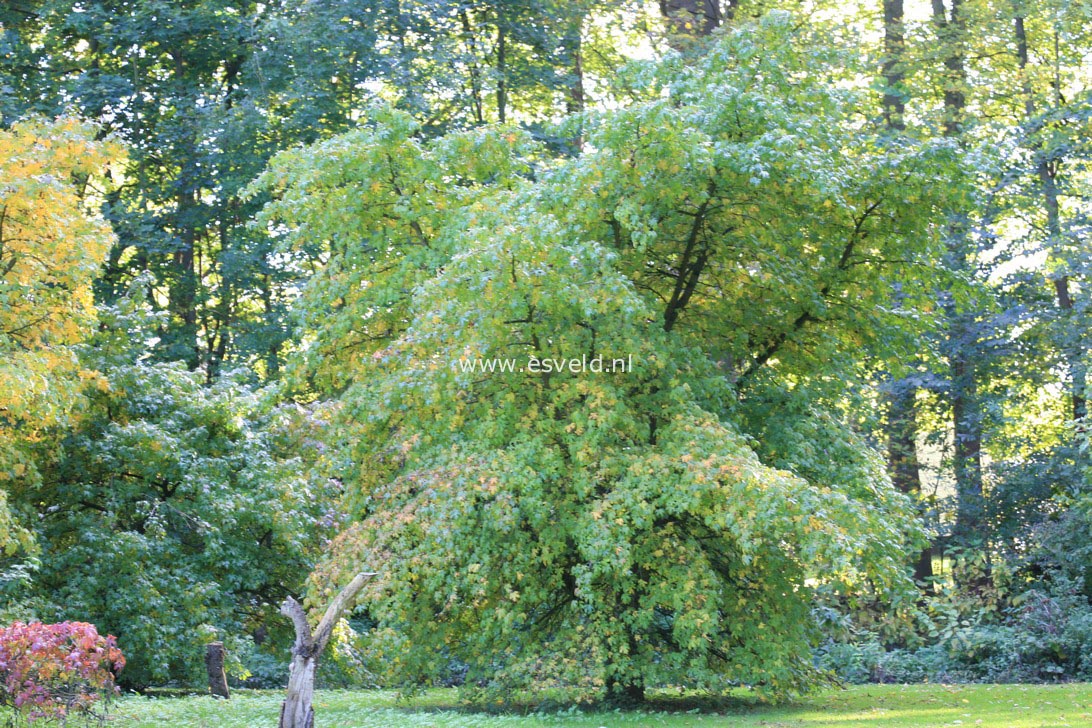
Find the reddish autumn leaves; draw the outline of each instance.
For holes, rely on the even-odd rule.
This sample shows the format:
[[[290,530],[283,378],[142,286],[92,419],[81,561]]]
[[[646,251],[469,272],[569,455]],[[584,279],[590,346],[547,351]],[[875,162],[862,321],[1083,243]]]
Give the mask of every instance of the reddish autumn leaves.
[[[81,622],[65,622],[54,624],[16,622],[0,631],[0,706],[13,707],[32,721],[40,719],[62,719],[71,714],[93,715],[100,700],[111,697],[117,692],[115,678],[125,665],[125,659],[113,636],[101,636],[94,625]]]

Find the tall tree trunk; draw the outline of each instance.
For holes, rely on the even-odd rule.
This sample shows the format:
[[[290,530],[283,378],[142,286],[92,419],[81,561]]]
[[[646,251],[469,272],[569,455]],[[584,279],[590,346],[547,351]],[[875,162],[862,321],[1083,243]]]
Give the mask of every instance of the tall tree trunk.
[[[197,297],[198,279],[195,264],[197,231],[188,219],[194,216],[197,203],[191,194],[181,190],[176,197],[177,210],[176,217],[179,225],[177,249],[172,256],[174,278],[171,282],[168,294],[171,314],[178,320],[175,342],[175,351],[192,371],[200,365],[200,353],[198,344]],[[184,185],[187,178],[183,175],[176,184]]]
[[[502,17],[497,17],[496,61],[496,74],[497,80],[496,97],[498,120],[503,125],[506,121],[507,91],[506,73],[507,75],[506,40]]]
[[[271,337],[270,342],[263,352],[266,369],[265,375],[269,379],[275,379],[279,377],[281,364],[281,356],[283,345],[283,333],[278,329]],[[274,316],[273,285],[271,276],[267,273],[260,278],[259,290],[263,308],[265,322],[280,321]]]
[[[289,595],[281,606],[281,613],[292,620],[295,628],[296,638],[292,651],[292,658],[286,698],[282,705],[278,728],[314,728],[313,696],[315,676],[319,657],[325,648],[336,625],[357,595],[374,573],[360,573],[333,599],[313,633],[306,613],[300,604]]]
[[[468,60],[468,71],[472,110],[477,124],[484,124],[483,93],[481,74],[479,66],[480,60],[477,44],[474,34],[474,29],[466,8],[459,10],[459,16],[463,31]]]
[[[974,312],[963,310],[949,295],[944,307],[948,322],[947,353],[950,377],[949,395],[954,435],[954,472],[958,502],[955,531],[956,540],[969,541],[980,537],[984,508],[981,452],[982,444],[982,407],[977,388],[977,360],[978,326]],[[943,128],[945,136],[956,139],[961,135],[965,113],[967,80],[964,55],[965,27],[961,0],[951,0],[950,13],[943,0],[932,0],[933,21],[943,53],[944,76],[943,107]],[[970,273],[971,244],[965,220],[951,220],[947,226],[947,267],[956,272]]]
[[[585,111],[586,99],[582,51],[582,17],[574,22],[572,27],[565,37],[563,42],[569,56],[572,78],[566,100],[566,112],[571,113],[579,113]]]
[[[1061,248],[1063,244],[1062,218],[1056,177],[1063,160],[1054,153],[1044,154],[1042,149],[1036,149],[1040,158],[1036,169],[1045,210],[1047,233],[1049,238],[1048,247],[1052,251]],[[1068,331],[1063,337],[1062,347],[1070,381],[1071,416],[1075,420],[1080,420],[1087,416],[1087,369],[1084,363],[1085,352],[1081,339],[1080,332]],[[1025,104],[1026,119],[1030,125],[1036,122],[1036,111],[1035,98],[1028,73],[1030,56],[1024,18],[1018,11],[1014,20],[1014,33]],[[1069,276],[1064,271],[1051,279],[1056,304],[1067,320],[1072,316],[1073,304]],[[1060,105],[1060,83],[1056,78],[1052,85],[1056,104]]]
[[[916,404],[916,387],[906,379],[892,382],[886,396],[887,404],[886,431],[888,455],[888,471],[894,485],[902,492],[920,502],[921,490],[920,465],[918,460],[916,439],[918,431]],[[917,583],[927,585],[933,576],[932,560],[933,552],[931,547],[926,547],[918,555],[914,564],[914,578]]]
[[[944,55],[943,63],[945,67],[944,82],[944,114],[943,125],[945,136],[958,137],[962,130],[966,102],[965,91],[967,81],[964,58],[965,24],[962,8],[962,0],[950,0],[951,4],[950,17],[943,0],[932,0],[933,20]]]
[[[883,0],[884,40],[884,56],[882,71],[885,84],[882,104],[885,123],[889,129],[904,130],[905,101],[903,83],[905,78],[904,63],[905,37],[903,0]]]
[[[168,292],[170,313],[179,321],[172,345],[173,355],[183,360],[189,369],[196,370],[201,359],[198,341],[199,330],[197,305],[198,277],[195,265],[198,234],[196,219],[198,215],[199,199],[197,190],[191,188],[192,181],[201,178],[195,166],[198,140],[193,134],[185,140],[185,154],[178,177],[174,180],[176,209],[174,216],[175,232],[178,239],[178,246],[171,258],[174,277],[170,284]],[[185,61],[180,51],[171,51],[174,76],[178,84],[186,81]]]
[[[706,36],[719,27],[724,18],[720,6],[719,0],[660,0],[660,10],[667,22],[673,45],[680,46],[686,45],[686,41]]]
[[[586,95],[584,75],[582,35],[584,18],[584,13],[580,13],[571,19],[569,27],[562,39],[562,46],[567,57],[572,80],[569,85],[566,101],[566,111],[570,114],[576,114],[585,111]],[[582,151],[584,142],[582,130],[578,130],[570,142],[573,153],[578,153]]]
[[[917,453],[917,437],[916,386],[910,378],[890,382],[886,396],[887,413],[885,426],[888,451],[888,470],[893,483],[900,491],[911,496],[920,504],[921,490],[920,468]],[[896,133],[905,129],[905,91],[904,86],[905,22],[903,0],[883,0],[884,42],[884,56],[881,71],[884,82],[882,108],[885,127]],[[931,547],[926,547],[918,556],[914,565],[914,579],[919,584],[928,584],[933,575]],[[896,301],[901,296],[896,290]]]

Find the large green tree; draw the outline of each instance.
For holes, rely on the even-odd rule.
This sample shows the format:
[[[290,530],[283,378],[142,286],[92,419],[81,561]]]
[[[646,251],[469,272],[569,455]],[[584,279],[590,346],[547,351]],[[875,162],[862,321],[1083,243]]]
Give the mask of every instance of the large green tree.
[[[470,677],[505,689],[557,683],[582,692],[639,698],[647,685],[680,682],[716,689],[743,683],[776,695],[807,688],[819,678],[806,654],[816,626],[809,613],[813,586],[869,582],[895,596],[910,582],[903,565],[915,531],[910,503],[889,484],[880,459],[836,416],[819,408],[838,388],[831,375],[897,322],[884,307],[891,284],[938,250],[928,223],[938,213],[935,178],[952,164],[952,146],[882,145],[853,119],[855,97],[828,80],[843,72],[821,39],[798,30],[787,14],[726,33],[708,52],[641,73],[644,100],[587,120],[588,152],[568,162],[551,162],[524,134],[501,127],[422,141],[411,117],[377,106],[365,127],[312,148],[278,156],[261,184],[277,194],[264,217],[288,225],[290,246],[326,250],[326,265],[309,283],[300,306],[314,336],[301,361],[301,380],[340,397],[350,502],[359,522],[339,539],[336,559],[318,576],[319,592],[363,561],[383,573],[369,593],[368,608],[379,624],[374,637],[400,680],[426,679],[451,655],[470,664]],[[631,370],[580,374],[542,362],[595,356],[634,362]],[[493,356],[518,360],[510,373],[472,370],[474,360]]]

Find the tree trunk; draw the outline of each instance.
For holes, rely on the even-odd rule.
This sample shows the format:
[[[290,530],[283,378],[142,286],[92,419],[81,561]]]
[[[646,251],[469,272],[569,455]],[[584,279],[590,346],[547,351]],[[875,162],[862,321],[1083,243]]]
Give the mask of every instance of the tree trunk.
[[[287,696],[282,706],[279,724],[280,728],[313,728],[314,724],[313,696],[315,675],[317,667],[317,656],[305,657],[294,652],[290,668],[290,675],[287,688]]]
[[[229,689],[224,668],[225,660],[225,650],[222,642],[212,642],[207,645],[205,659],[209,683],[209,689],[211,694],[219,697],[230,698]]]
[[[920,467],[916,447],[917,426],[916,409],[916,387],[906,380],[899,380],[891,383],[891,390],[887,396],[888,404],[887,411],[888,469],[894,485],[901,491],[919,500],[921,493]],[[927,585],[933,576],[931,547],[926,547],[918,556],[914,566],[914,578],[918,584]]]
[[[471,106],[475,120],[478,125],[484,124],[483,87],[479,65],[480,59],[472,25],[468,11],[464,8],[459,10],[458,16],[461,22],[468,59],[467,65],[468,69]]]
[[[1059,153],[1053,149],[1049,159],[1037,143],[1035,148],[1040,157],[1037,168],[1046,215],[1046,225],[1049,238],[1048,248],[1051,252],[1064,249],[1064,238],[1059,193],[1056,176],[1063,160]],[[1085,353],[1079,332],[1069,331],[1063,336],[1062,349],[1070,380],[1071,417],[1080,422],[1087,414],[1087,370],[1084,364]],[[1035,98],[1028,74],[1030,57],[1024,17],[1018,12],[1014,19],[1014,33],[1017,49],[1018,66],[1021,73],[1026,115],[1029,124],[1034,124],[1036,120]],[[1069,276],[1063,273],[1052,278],[1055,301],[1067,323],[1072,314],[1073,306]],[[1056,78],[1052,85],[1056,97],[1059,92],[1059,83]],[[1061,100],[1055,97],[1055,103],[1060,105]]]
[[[687,41],[708,35],[720,25],[723,19],[719,0],[660,0],[661,13],[668,22],[668,31],[671,37],[670,43],[677,48],[686,47]]]
[[[563,37],[562,41],[565,57],[570,70],[571,79],[566,97],[566,111],[570,114],[582,113],[585,109],[586,95],[584,78],[583,59],[582,30],[585,17],[583,13],[578,13],[575,18],[570,18],[568,30]],[[570,143],[573,154],[577,154],[583,150],[584,141],[582,132],[578,131]]]
[[[291,597],[287,597],[281,607],[281,613],[292,620],[295,628],[296,639],[292,649],[292,660],[286,698],[282,705],[278,728],[314,728],[314,712],[312,704],[318,659],[329,640],[335,626],[357,595],[374,573],[360,573],[333,599],[313,633],[306,614],[300,603]]]
[[[887,397],[887,417],[885,425],[888,447],[888,470],[893,483],[900,491],[911,496],[920,503],[921,489],[920,469],[916,447],[917,435],[916,386],[910,377],[890,382]],[[885,126],[894,133],[905,130],[905,91],[904,86],[905,20],[903,0],[883,0],[884,42],[884,56],[881,72],[884,82],[882,105]],[[927,546],[919,554],[914,565],[914,580],[920,585],[927,586],[933,576],[931,545]],[[902,297],[900,291],[895,290],[896,303]]]
[[[883,0],[884,40],[884,56],[882,72],[885,84],[882,104],[885,123],[888,128],[896,130],[904,129],[904,121],[905,105],[903,83],[905,76],[903,61],[905,41],[903,0]]]
[[[947,354],[950,376],[950,402],[954,435],[954,471],[957,495],[957,510],[954,536],[959,541],[976,541],[982,536],[981,525],[985,514],[981,456],[983,415],[977,386],[978,370],[977,354],[978,324],[973,311],[961,311],[950,295],[944,307],[948,321]],[[965,112],[967,79],[963,49],[965,26],[961,0],[951,0],[950,12],[945,6],[944,0],[932,0],[933,20],[942,54],[944,69],[943,103],[944,107],[943,130],[946,137],[957,138],[961,135]],[[966,220],[952,219],[947,226],[947,267],[953,271],[969,274],[970,242]]]
[[[502,125],[507,122],[507,82],[506,78],[507,70],[506,38],[503,25],[504,19],[498,16],[497,21],[496,52],[496,74],[497,78],[496,97],[498,120]]]

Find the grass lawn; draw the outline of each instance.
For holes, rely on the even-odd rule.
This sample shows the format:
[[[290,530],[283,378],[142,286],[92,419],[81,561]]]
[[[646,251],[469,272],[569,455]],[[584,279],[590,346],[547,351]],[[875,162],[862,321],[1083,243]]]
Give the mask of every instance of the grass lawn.
[[[322,691],[316,697],[316,728],[395,728],[402,727],[503,728],[514,726],[548,726],[592,728],[619,726],[715,727],[844,728],[931,726],[995,726],[1001,728],[1028,728],[1044,726],[1092,727],[1092,684],[1061,685],[861,686],[828,692],[779,707],[764,706],[745,699],[717,703],[665,699],[642,711],[619,712],[570,710],[522,715],[467,712],[459,708],[455,690],[435,690],[409,703],[397,701],[392,693],[381,691]],[[242,728],[275,726],[281,698],[279,691],[236,691],[230,701],[201,697],[170,698],[126,697],[113,707],[110,724],[135,728],[175,726]]]

